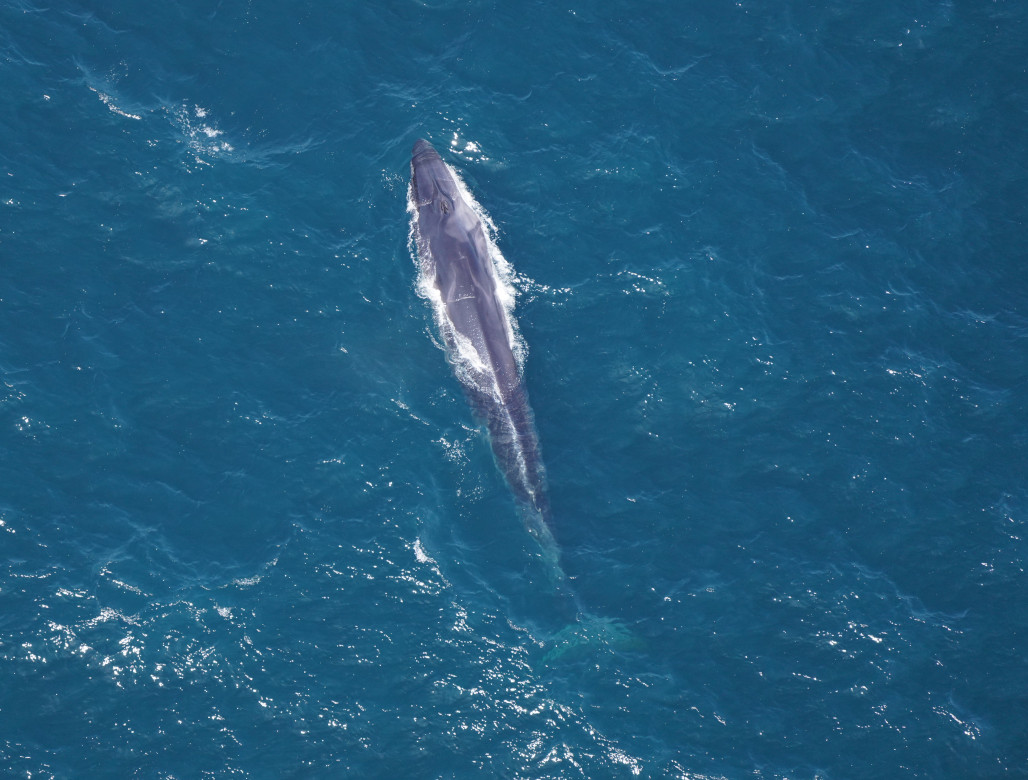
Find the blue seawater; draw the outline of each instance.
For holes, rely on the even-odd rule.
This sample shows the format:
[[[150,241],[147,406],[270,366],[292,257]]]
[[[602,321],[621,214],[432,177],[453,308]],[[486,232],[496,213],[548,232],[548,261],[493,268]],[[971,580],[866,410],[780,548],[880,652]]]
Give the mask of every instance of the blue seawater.
[[[6,0],[0,14],[0,772],[24,778],[955,778],[1028,777],[1028,252],[1028,6],[1021,2],[549,2],[172,0],[160,3]],[[556,537],[569,583],[589,613],[625,631],[562,634],[539,559],[416,291],[406,206],[410,147],[418,136],[432,140],[498,226],[498,244],[517,273],[517,319],[529,349],[525,374],[548,469]]]

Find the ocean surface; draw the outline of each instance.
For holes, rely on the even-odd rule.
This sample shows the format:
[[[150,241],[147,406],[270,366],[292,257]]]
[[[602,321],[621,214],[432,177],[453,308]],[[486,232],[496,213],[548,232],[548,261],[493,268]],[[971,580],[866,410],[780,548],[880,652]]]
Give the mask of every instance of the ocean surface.
[[[1021,0],[756,2],[358,2],[4,0],[0,15],[0,776],[30,778],[1022,778],[1028,776],[1028,9]],[[588,620],[566,624],[544,565],[442,348],[430,305],[419,295],[407,204],[411,145],[431,140],[492,219],[517,292],[515,314],[527,351],[524,374],[542,445],[563,572]]]

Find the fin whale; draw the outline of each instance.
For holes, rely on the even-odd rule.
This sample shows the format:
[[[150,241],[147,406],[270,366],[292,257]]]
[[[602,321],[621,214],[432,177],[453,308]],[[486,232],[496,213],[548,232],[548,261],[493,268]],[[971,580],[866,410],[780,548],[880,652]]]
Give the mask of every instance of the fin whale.
[[[516,330],[491,250],[485,224],[453,172],[427,140],[418,140],[412,149],[410,194],[413,234],[421,277],[422,293],[432,300],[448,357],[474,409],[487,426],[494,455],[519,506],[527,529],[541,546],[543,557],[554,576],[562,580],[557,546],[549,526],[550,507],[537,433],[522,376]]]
[[[560,565],[558,548],[549,526],[550,508],[539,442],[522,377],[522,353],[511,314],[512,303],[496,265],[504,262],[491,243],[483,215],[456,175],[427,141],[418,140],[412,150],[409,207],[412,213],[412,236],[420,269],[420,292],[431,300],[449,360],[476,413],[486,424],[495,457],[517,502],[526,527],[539,544],[554,593],[563,628],[547,638],[543,663],[576,658],[599,647],[638,648],[639,641],[618,621],[592,615],[583,608],[577,594],[570,588]]]

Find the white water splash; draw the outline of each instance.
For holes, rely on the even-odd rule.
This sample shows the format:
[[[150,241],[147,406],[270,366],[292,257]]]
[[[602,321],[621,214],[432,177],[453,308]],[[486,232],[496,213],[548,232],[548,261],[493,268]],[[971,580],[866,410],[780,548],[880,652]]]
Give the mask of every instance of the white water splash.
[[[94,92],[105,105],[114,113],[126,118],[137,120],[142,120],[142,115],[131,113],[120,108],[115,102],[114,98],[110,95],[90,85],[89,89]]]

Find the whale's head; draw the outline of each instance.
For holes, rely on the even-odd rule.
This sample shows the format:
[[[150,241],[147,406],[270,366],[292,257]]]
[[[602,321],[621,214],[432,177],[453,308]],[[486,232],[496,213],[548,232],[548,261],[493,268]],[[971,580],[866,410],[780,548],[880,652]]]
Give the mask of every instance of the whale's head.
[[[456,184],[449,169],[432,146],[426,140],[418,140],[412,150],[411,164],[413,197],[415,205],[420,213],[425,207],[432,207],[441,219],[453,212],[460,197]]]
[[[412,164],[419,160],[430,158],[439,159],[439,156],[432,145],[424,139],[417,140],[412,149]]]

